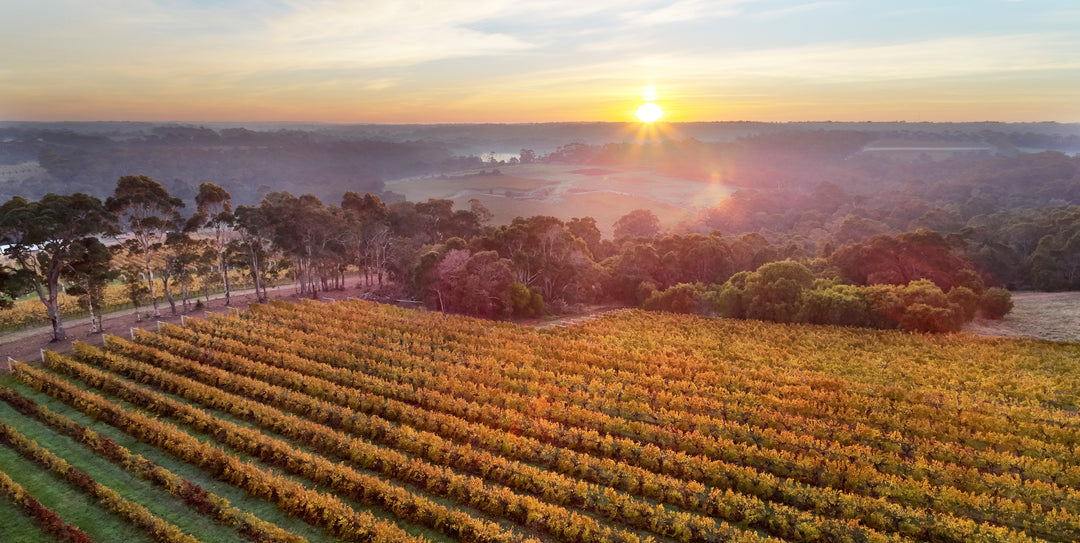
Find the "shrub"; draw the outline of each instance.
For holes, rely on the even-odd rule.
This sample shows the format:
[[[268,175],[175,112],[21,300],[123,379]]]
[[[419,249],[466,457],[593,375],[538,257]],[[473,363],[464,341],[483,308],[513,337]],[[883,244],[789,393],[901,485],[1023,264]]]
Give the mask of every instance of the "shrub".
[[[516,317],[524,317],[528,318],[542,316],[545,312],[545,305],[542,296],[538,290],[534,288],[531,289],[522,283],[518,282],[512,282],[509,287],[509,293],[512,315]]]
[[[676,313],[695,314],[701,313],[706,306],[704,299],[706,290],[702,283],[680,283],[662,291],[653,291],[643,305],[645,309],[665,311]]]
[[[962,309],[956,305],[951,303],[947,295],[935,284],[926,278],[910,282],[907,286],[899,288],[900,297],[904,304],[904,312],[897,320],[901,328],[909,331],[932,332],[947,332],[959,330],[960,326],[964,322]]]
[[[850,285],[832,285],[803,291],[799,301],[799,312],[795,320],[800,322],[849,326],[872,326],[874,322],[866,295],[866,289]]]
[[[1013,303],[1011,299],[1011,293],[1007,290],[1000,288],[990,288],[982,295],[977,312],[978,315],[984,318],[997,320],[1003,318],[1013,307]]]
[[[747,318],[766,320],[777,322],[790,322],[796,319],[798,312],[798,305],[801,293],[813,285],[815,277],[806,266],[790,260],[765,264],[747,278],[744,299]]]
[[[745,272],[738,272],[726,284],[716,286],[705,295],[705,302],[717,315],[729,318],[746,318],[746,309],[743,303],[743,289],[741,285],[745,285]],[[734,277],[741,277],[738,281]]]
[[[980,295],[975,291],[967,287],[962,286],[958,286],[952,288],[948,293],[948,301],[959,308],[964,322],[972,320],[975,316],[979,308],[981,301]]]

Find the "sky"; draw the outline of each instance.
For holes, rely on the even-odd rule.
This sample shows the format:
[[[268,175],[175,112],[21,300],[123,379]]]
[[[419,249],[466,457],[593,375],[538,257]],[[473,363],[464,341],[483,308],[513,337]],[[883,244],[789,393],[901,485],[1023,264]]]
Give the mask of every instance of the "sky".
[[[107,120],[208,122],[288,121],[362,123],[635,121],[634,110],[649,100],[664,109],[663,121],[1080,121],[1080,1],[1076,0],[730,0],[661,2],[645,0],[342,0],[0,0],[0,120]]]

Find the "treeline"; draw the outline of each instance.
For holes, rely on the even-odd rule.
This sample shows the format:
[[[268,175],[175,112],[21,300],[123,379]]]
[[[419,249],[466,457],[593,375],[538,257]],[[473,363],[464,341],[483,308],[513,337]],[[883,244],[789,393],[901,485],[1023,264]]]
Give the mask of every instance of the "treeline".
[[[735,188],[731,197],[674,229],[679,232],[722,232],[729,236],[758,232],[776,245],[797,245],[805,256],[827,257],[841,247],[855,243],[866,244],[875,236],[894,236],[925,229],[941,233],[951,247],[997,283],[1012,289],[1080,290],[1080,157],[1053,151],[1029,154],[1007,151],[1010,138],[1035,141],[1037,137],[988,133],[980,136],[1000,151],[957,155],[944,161],[904,161],[860,151],[879,135],[871,132],[822,130],[759,135],[725,143],[706,143],[694,140],[597,145],[569,144],[542,159],[584,165],[633,165]],[[908,134],[912,142],[931,135]],[[939,139],[964,137],[935,134]]]
[[[958,331],[962,325],[977,316],[993,319],[1001,319],[1012,307],[1010,292],[1000,288],[986,288],[976,275],[970,274],[969,286],[955,285],[946,292],[928,279],[913,280],[906,285],[880,284],[864,286],[844,284],[834,279],[821,279],[803,264],[791,260],[766,264],[753,272],[740,272],[721,285],[680,283],[661,291],[644,288],[642,306],[646,309],[685,313],[713,314],[731,318],[746,318],[785,323],[809,323],[929,332]]]
[[[756,190],[806,193],[825,180],[865,195],[884,190],[902,188],[913,196],[929,200],[961,203],[977,195],[1007,207],[1018,203],[1047,202],[1065,193],[1075,196],[1075,186],[1068,182],[1076,176],[1076,159],[1064,153],[1080,151],[1080,135],[1052,136],[1060,142],[1034,148],[1040,152],[1024,151],[1012,142],[1040,140],[1031,134],[989,132],[973,133],[933,133],[894,131],[822,129],[814,130],[790,130],[746,135],[731,141],[703,141],[674,132],[660,141],[635,141],[597,145],[569,143],[537,159],[553,163],[643,167],[670,175]]]
[[[809,190],[826,179],[845,187],[895,187],[915,180],[951,190],[973,181],[992,190],[1000,181],[1044,202],[1076,188],[1067,177],[1045,180],[1062,185],[1031,192],[1029,180],[1056,171],[1031,151],[1080,153],[1080,135],[1068,125],[933,124],[873,123],[682,123],[665,126],[658,142],[627,140],[634,127],[613,123],[555,123],[538,125],[327,126],[313,125],[264,125],[258,129],[128,123],[32,124],[0,127],[0,164],[39,163],[46,174],[0,185],[0,201],[18,195],[33,199],[52,193],[80,192],[106,198],[116,178],[131,172],[142,172],[162,182],[174,195],[191,203],[199,184],[209,181],[228,190],[239,204],[257,204],[267,193],[284,190],[313,194],[329,202],[347,191],[380,193],[384,180],[482,167],[481,156],[492,150],[521,149],[519,161],[646,167],[662,173],[757,190]],[[952,159],[936,162],[928,155],[905,158],[895,154],[863,151],[875,144],[945,149]],[[974,195],[964,187],[965,195],[959,203]],[[947,151],[951,147],[969,151]]]
[[[835,184],[823,183],[807,194],[749,191],[737,192],[721,205],[700,213],[697,219],[682,226],[685,231],[759,232],[778,243],[797,245],[804,254],[828,257],[845,247],[857,244],[859,249],[841,256],[846,259],[864,257],[873,258],[880,246],[899,235],[924,229],[940,233],[951,253],[969,262],[999,285],[1014,289],[1053,291],[1080,289],[1080,204],[1080,195],[1059,194],[1041,203],[1032,201],[1028,196],[1017,196],[1019,203],[994,203],[1011,197],[994,198],[989,188],[959,204],[939,199],[919,198],[920,187],[868,195],[842,189]],[[1070,168],[1075,168],[1072,190],[1080,185],[1080,160],[1067,158]],[[1028,193],[1046,192],[1048,185],[1032,180]],[[894,282],[904,274],[897,268],[885,282]]]
[[[19,195],[36,200],[48,193],[84,193],[101,198],[107,197],[118,178],[131,172],[142,172],[161,182],[175,196],[192,203],[201,182],[211,182],[228,190],[241,203],[257,203],[268,193],[286,189],[315,194],[323,198],[336,197],[347,190],[382,192],[383,180],[481,165],[479,158],[456,158],[444,143],[428,141],[345,140],[303,130],[254,131],[243,128],[214,129],[185,126],[157,126],[146,133],[114,135],[77,133],[65,130],[41,129],[6,129],[0,138],[0,163],[38,162],[47,174],[13,183],[0,184],[0,201]]]
[[[185,220],[180,213],[183,202],[146,176],[124,176],[106,202],[85,194],[49,195],[35,202],[17,196],[0,207],[0,226],[10,264],[1,270],[2,289],[12,298],[33,291],[47,308],[57,340],[65,337],[56,298],[65,282],[94,316],[105,285],[123,271],[134,292],[144,286],[158,315],[158,287],[174,313],[178,310],[169,285],[179,285],[182,310],[188,310],[188,284],[195,273],[209,269],[220,275],[228,305],[232,277],[238,270],[249,276],[260,301],[266,300],[266,275],[289,273],[303,294],[315,298],[323,291],[344,288],[346,272],[355,268],[383,300],[417,299],[436,310],[494,318],[527,317],[593,304],[611,303],[781,321],[811,322],[949,332],[977,315],[999,319],[1010,307],[1007,291],[991,288],[1001,283],[976,265],[963,241],[924,229],[895,236],[883,235],[813,254],[797,236],[776,244],[757,232],[728,237],[717,232],[662,235],[657,217],[648,210],[632,211],[614,224],[615,239],[604,239],[594,219],[586,217],[563,221],[549,216],[518,217],[510,225],[491,226],[491,213],[475,200],[469,209],[455,209],[449,200],[385,203],[376,195],[346,192],[339,205],[326,204],[313,195],[268,194],[259,205],[233,207],[230,192],[210,183],[200,185],[195,213]],[[119,271],[111,262],[119,252],[140,263]],[[108,248],[99,238],[122,236],[127,240]]]

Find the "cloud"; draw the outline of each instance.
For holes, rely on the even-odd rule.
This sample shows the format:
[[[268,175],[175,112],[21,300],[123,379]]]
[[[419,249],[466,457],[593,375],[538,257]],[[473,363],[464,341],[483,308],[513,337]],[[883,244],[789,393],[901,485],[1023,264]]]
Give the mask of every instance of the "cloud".
[[[511,35],[474,29],[469,26],[486,18],[506,11],[505,2],[493,1],[439,3],[434,10],[431,3],[412,0],[403,1],[294,3],[292,12],[268,21],[267,41],[276,53],[286,59],[326,65],[375,66],[414,64],[441,59],[509,53],[532,48],[531,44]]]
[[[811,2],[798,4],[756,12],[753,16],[764,19],[775,19],[804,13],[821,9],[845,5],[850,2],[838,1],[815,1]]]
[[[41,0],[41,5],[25,9],[0,23],[0,61],[9,56],[12,64],[26,67],[25,74],[100,71],[125,71],[157,78],[175,73],[203,71],[214,74],[334,67],[351,68],[413,65],[437,60],[504,54],[527,50],[535,46],[510,34],[476,29],[472,25],[494,15],[512,12],[509,0],[451,1],[435,4],[416,0],[348,2],[310,1],[277,5],[240,2],[193,4],[171,0],[163,3],[103,0],[92,7],[55,0]]]
[[[977,74],[1055,69],[1080,69],[1080,58],[1072,54],[1080,45],[1076,37],[1060,35],[1022,34],[1011,35],[952,37],[893,44],[833,44],[746,52],[735,55],[726,61],[720,58],[720,68],[734,70],[738,73],[825,80],[850,81],[948,77]]]
[[[704,82],[718,80],[731,81],[761,79],[834,83],[910,79],[926,79],[984,74],[1080,69],[1080,58],[1072,53],[1080,48],[1080,38],[1068,35],[1024,34],[943,38],[888,44],[830,43],[806,46],[739,51],[735,50],[663,52],[633,57],[623,57],[590,64],[531,74],[530,78],[538,80],[564,81],[575,78],[593,80],[605,78],[621,79],[644,75],[654,77],[658,82],[667,79]]]
[[[671,4],[653,8],[631,11],[620,16],[621,20],[632,26],[649,26],[702,20],[723,17],[733,17],[741,12],[740,6],[749,0],[680,0]]]
[[[239,103],[260,100],[268,111],[275,105],[351,99],[353,104],[428,104],[431,112],[446,104],[523,103],[554,104],[562,100],[587,107],[639,96],[641,87],[655,83],[664,100],[687,96],[795,94],[806,88],[915,88],[920,80],[927,88],[946,78],[987,75],[1007,79],[1012,88],[1041,92],[1054,75],[1065,93],[1080,72],[1080,38],[1068,24],[1080,20],[1076,8],[1038,9],[1018,8],[1007,13],[1013,34],[955,35],[960,31],[921,25],[926,16],[873,13],[875,20],[839,16],[838,4],[861,5],[849,0],[756,1],[752,0],[592,0],[440,0],[277,0],[98,0],[92,3],[65,0],[0,3],[0,93],[5,97],[39,97],[59,103],[91,103],[87,97],[114,97],[118,103],[165,101]],[[919,39],[911,37],[906,25],[917,23]],[[974,18],[968,30],[977,31]]]

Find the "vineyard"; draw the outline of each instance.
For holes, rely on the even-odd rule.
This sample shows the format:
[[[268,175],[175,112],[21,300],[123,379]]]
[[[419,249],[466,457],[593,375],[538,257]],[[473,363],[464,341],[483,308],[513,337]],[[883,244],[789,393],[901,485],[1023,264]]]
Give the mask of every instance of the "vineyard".
[[[130,338],[108,336],[103,349],[79,343],[68,356],[45,352],[42,365],[13,364],[13,374],[0,380],[0,541],[385,541],[545,542],[728,541],[1080,541],[1080,345],[722,320],[637,311],[615,312],[564,327],[534,328],[353,301],[255,304],[246,312],[133,331]]]

